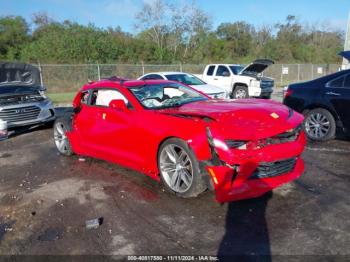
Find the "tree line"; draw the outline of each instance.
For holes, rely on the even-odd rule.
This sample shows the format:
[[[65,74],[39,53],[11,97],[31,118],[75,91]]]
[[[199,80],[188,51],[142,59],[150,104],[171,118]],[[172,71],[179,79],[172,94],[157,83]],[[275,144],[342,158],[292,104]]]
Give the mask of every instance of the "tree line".
[[[145,2],[140,12],[135,15],[134,34],[123,31],[120,27],[99,28],[93,24],[83,25],[68,20],[61,22],[55,21],[45,13],[34,13],[31,20],[27,22],[22,16],[6,16],[0,17],[0,60],[15,60],[34,63],[150,63],[210,63],[214,62],[231,63],[246,63],[256,58],[269,58],[281,63],[340,63],[340,59],[336,54],[342,50],[344,41],[344,32],[327,28],[327,25],[320,26],[303,24],[294,15],[288,15],[283,23],[279,23],[257,27],[244,21],[225,22],[213,29],[211,17],[194,3],[174,6],[165,0],[157,0],[150,3]]]

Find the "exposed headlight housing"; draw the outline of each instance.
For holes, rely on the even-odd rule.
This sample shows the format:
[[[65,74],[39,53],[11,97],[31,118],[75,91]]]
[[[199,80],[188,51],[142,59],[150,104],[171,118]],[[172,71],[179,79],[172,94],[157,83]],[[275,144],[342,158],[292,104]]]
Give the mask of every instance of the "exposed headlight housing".
[[[233,148],[242,150],[246,150],[247,149],[247,145],[248,141],[240,140],[225,140],[225,142],[229,148]]]

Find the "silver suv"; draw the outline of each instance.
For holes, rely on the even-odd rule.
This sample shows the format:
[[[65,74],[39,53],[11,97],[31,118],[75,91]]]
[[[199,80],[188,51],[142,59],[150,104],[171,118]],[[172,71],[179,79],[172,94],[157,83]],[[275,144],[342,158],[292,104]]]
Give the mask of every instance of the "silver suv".
[[[28,64],[14,63],[0,63],[0,119],[6,121],[9,128],[21,126],[40,124],[51,122],[55,119],[55,111],[52,102],[44,95],[45,88],[42,84],[42,78],[39,69],[36,67]]]

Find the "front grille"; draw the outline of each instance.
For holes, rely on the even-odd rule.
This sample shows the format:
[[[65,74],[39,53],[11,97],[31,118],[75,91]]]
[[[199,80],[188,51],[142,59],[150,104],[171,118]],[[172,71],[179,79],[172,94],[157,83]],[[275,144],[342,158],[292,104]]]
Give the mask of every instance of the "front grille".
[[[287,159],[274,162],[264,162],[259,164],[259,165],[253,174],[250,178],[251,179],[265,178],[278,176],[292,171],[295,165],[297,158],[295,157],[293,158]]]
[[[0,119],[1,119],[8,122],[8,123],[12,123],[26,121],[33,120],[37,118],[40,112],[41,111],[39,107],[35,106],[26,106],[28,107],[23,107],[7,109],[4,109],[0,111]]]
[[[261,81],[260,87],[263,89],[272,88],[273,88],[274,84],[274,81]]]
[[[38,95],[17,95],[19,96],[1,97],[0,100],[0,105],[16,105],[26,103],[35,102],[44,100],[44,98],[42,96]]]

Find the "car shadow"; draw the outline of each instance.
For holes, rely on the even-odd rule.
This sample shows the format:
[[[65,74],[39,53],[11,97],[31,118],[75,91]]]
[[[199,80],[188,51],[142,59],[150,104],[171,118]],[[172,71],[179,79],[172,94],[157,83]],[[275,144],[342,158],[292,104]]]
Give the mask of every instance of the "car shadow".
[[[225,233],[218,250],[218,256],[221,261],[271,261],[271,256],[269,234],[265,214],[268,201],[272,198],[272,192],[269,192],[259,198],[243,200],[229,203],[226,218]]]

